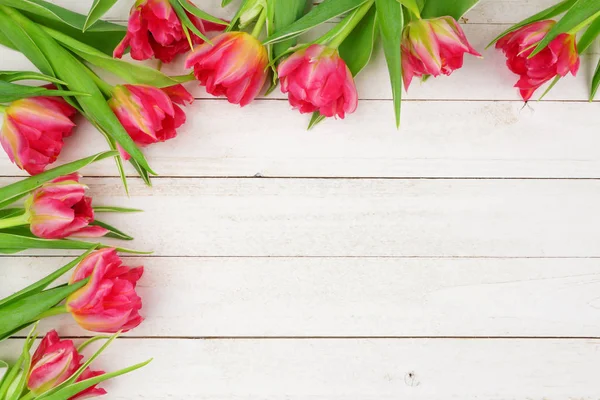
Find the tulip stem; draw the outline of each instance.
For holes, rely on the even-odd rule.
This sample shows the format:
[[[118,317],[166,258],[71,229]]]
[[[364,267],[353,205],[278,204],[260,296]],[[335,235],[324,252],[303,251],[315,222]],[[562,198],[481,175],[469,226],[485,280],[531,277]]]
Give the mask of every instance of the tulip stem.
[[[0,114],[6,113],[5,112],[8,107],[8,106],[0,104]]]
[[[66,307],[66,305],[62,305],[51,308],[39,315],[35,320],[39,320],[50,317],[63,314],[68,313],[68,311]]]
[[[336,49],[340,46],[366,15],[374,4],[374,0],[370,0],[356,9],[346,17],[332,29],[327,33],[315,42],[319,44],[326,44],[330,47]]]
[[[35,398],[35,394],[34,396],[33,392],[30,392],[28,393],[24,396],[19,399],[21,400],[30,400]]]
[[[0,220],[0,229],[12,228],[13,227],[19,226],[26,225],[29,223],[29,219],[30,215],[27,213],[23,213],[23,214],[12,217],[1,219]]]
[[[267,16],[267,11],[265,7],[261,13],[252,32],[252,36],[256,38],[260,35],[266,22]]]

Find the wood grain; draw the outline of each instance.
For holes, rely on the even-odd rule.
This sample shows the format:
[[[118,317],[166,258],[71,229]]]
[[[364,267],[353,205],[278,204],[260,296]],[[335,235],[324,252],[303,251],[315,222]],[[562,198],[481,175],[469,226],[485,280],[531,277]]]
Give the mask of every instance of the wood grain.
[[[305,400],[396,400],[400,398],[427,400],[494,400],[551,399],[555,400],[594,399],[600,397],[600,384],[598,378],[600,340],[371,340],[160,340],[119,340],[98,360],[97,367],[112,370],[154,357],[154,361],[145,369],[105,384],[110,400],[157,399],[222,400],[226,399]],[[15,339],[0,348],[0,358],[6,354],[16,354],[22,343]]]
[[[154,250],[156,256],[407,256],[486,257],[599,257],[598,236],[600,229],[600,181],[574,180],[418,180],[240,179],[156,179],[151,189],[139,181],[132,181],[130,200],[125,194],[118,178],[102,179],[85,179],[97,205],[115,205],[144,209],[146,214],[108,215],[102,219],[135,236],[136,240],[127,244],[142,250]],[[11,179],[1,178],[0,185],[5,185]]]
[[[144,265],[146,273],[138,289],[144,301],[144,324],[129,334],[138,337],[333,337],[400,337],[480,336],[487,337],[600,337],[599,306],[600,272],[598,259],[473,259],[427,258],[168,258],[161,257],[128,258],[124,261],[131,266]],[[69,262],[71,258],[8,257],[0,260],[0,271],[4,277],[0,290],[1,299]],[[43,331],[55,326],[63,335],[90,335],[77,327],[70,316],[48,319],[39,327]]]

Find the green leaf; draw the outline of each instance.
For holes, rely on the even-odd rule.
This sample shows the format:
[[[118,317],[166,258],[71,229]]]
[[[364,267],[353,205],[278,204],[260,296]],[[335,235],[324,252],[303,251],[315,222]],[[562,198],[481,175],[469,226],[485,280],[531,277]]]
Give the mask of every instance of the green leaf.
[[[53,395],[37,397],[37,399],[44,400],[62,400],[70,398],[74,396],[82,391],[99,383],[131,372],[141,368],[149,364],[153,360],[151,359],[147,360],[147,361],[113,372],[103,374],[93,378],[88,379],[75,383],[71,384],[52,394]]]
[[[6,38],[12,42],[15,48],[26,56],[43,74],[55,77],[56,76],[52,67],[47,57],[40,49],[37,44],[27,32],[18,24],[1,10],[10,10],[0,5],[0,30]]]
[[[45,183],[59,177],[73,173],[90,164],[107,158],[117,156],[119,152],[113,151],[107,151],[57,167],[37,175],[22,180],[4,187],[0,188],[0,208],[6,207],[41,186]]]
[[[228,23],[203,11],[188,1],[184,0],[180,0],[179,2],[182,7],[188,12],[193,15],[203,20],[226,26],[228,25]]]
[[[88,280],[83,280],[72,285],[65,285],[51,289],[14,301],[7,305],[0,307],[0,336],[12,331],[16,328],[33,321],[42,313],[57,305],[67,297],[85,285]]]
[[[99,246],[94,246],[77,258],[61,268],[16,293],[12,295],[0,300],[0,308],[28,296],[39,293],[59,278],[65,274],[77,265],[94,250]]]
[[[137,213],[142,212],[144,211],[140,209],[128,208],[119,207],[105,206],[99,206],[93,208],[95,213]]]
[[[400,122],[402,91],[402,74],[401,51],[401,44],[404,18],[402,6],[395,0],[376,0],[375,2],[377,9],[377,18],[380,29],[384,51],[388,67],[392,89],[396,122],[397,127],[399,128]]]
[[[574,34],[589,24],[593,22],[596,18],[600,16],[600,2],[597,0],[578,0],[567,12],[550,30],[539,43],[529,57],[533,57],[545,48],[559,35],[563,33],[570,33]]]
[[[0,361],[0,373],[3,375],[0,375],[0,387],[2,387],[4,380],[8,374],[9,370],[9,365],[5,362],[1,360]],[[0,396],[2,396],[1,393]],[[0,398],[4,398],[2,397],[0,397]]]
[[[68,239],[43,239],[28,235],[0,232],[0,253],[8,254],[12,254],[29,249],[78,250],[88,250],[94,247],[106,248],[113,247],[118,251],[133,254],[151,254],[151,252],[138,251],[126,248],[103,245],[99,243],[90,242]]]
[[[62,81],[51,76],[45,75],[37,72],[25,71],[0,71],[0,81],[11,82],[21,81],[26,80],[36,80],[49,82],[59,84],[66,85],[66,83]]]
[[[550,7],[514,25],[497,36],[487,47],[489,47],[497,42],[501,38],[510,33],[517,30],[524,26],[528,25],[532,23],[552,18],[565,12],[572,7],[572,5],[578,0],[565,0],[557,4]]]
[[[265,40],[265,44],[275,43],[294,38],[311,29],[323,23],[348,12],[360,6],[370,0],[325,0],[301,18],[294,23],[276,32]]]
[[[193,32],[197,36],[206,42],[211,43],[210,39],[207,37],[193,24],[179,0],[168,0],[175,11],[181,22],[182,26]],[[190,46],[193,51],[193,44],[190,39]]]
[[[95,66],[106,70],[133,84],[142,84],[151,85],[157,87],[167,87],[191,80],[190,74],[185,76],[172,78],[155,69],[140,64],[136,64],[113,58],[58,31],[47,28],[45,30],[56,40],[86,61]]]
[[[600,18],[597,18],[586,30],[583,34],[578,41],[578,50],[579,54],[583,54],[593,43],[600,34]]]
[[[222,0],[221,5],[221,7],[225,7],[231,3],[233,1],[231,0]]]
[[[70,53],[56,42],[47,32],[15,10],[7,7],[0,7],[0,13],[16,22],[27,32],[35,36],[35,42],[50,61],[57,77],[68,83],[71,90],[90,94],[90,97],[76,96],[78,103],[93,122],[100,126],[116,140],[122,148],[146,170],[153,173],[142,152],[133,141],[107,103],[102,93],[93,79],[88,75],[87,68],[83,65]]]
[[[123,240],[127,240],[129,241],[134,239],[134,238],[127,234],[110,225],[97,220],[96,220],[90,225],[97,226],[98,226],[108,230],[109,232],[105,237],[113,238]]]
[[[430,19],[445,16],[451,16],[458,21],[465,13],[477,4],[480,0],[427,0],[422,10],[421,15],[422,18]]]
[[[242,0],[242,2],[238,10],[234,16],[231,20],[228,27],[227,27],[225,31],[228,32],[234,29],[236,26],[240,18],[244,13],[247,9],[251,8],[253,4],[251,0]]]
[[[413,14],[418,18],[421,18],[420,14],[421,8],[421,6],[417,0],[397,0]]]
[[[85,93],[57,90],[52,90],[42,87],[21,85],[7,82],[0,79],[0,103],[9,103],[16,100],[33,97],[42,96],[52,97],[73,96],[85,96]]]
[[[372,7],[365,16],[339,47],[340,56],[343,58],[355,78],[367,65],[371,60],[373,53],[376,39],[378,35],[378,25],[376,19],[377,14],[376,7]]]
[[[600,86],[600,62],[599,62],[592,79],[591,89],[590,96],[590,101],[593,101],[595,97]]]
[[[104,14],[113,7],[117,0],[94,0],[84,24],[82,31],[86,31],[90,27],[96,23]]]
[[[275,32],[286,28],[302,17],[307,7],[307,0],[272,0],[273,14],[273,28]],[[296,45],[296,40],[291,39],[285,41],[279,42],[273,45],[273,57],[275,59],[286,52],[291,47]]]

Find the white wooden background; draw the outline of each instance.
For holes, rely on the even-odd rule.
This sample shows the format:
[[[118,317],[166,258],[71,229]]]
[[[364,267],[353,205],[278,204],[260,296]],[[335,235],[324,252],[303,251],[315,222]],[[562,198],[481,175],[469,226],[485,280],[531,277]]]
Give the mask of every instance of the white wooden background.
[[[329,121],[306,133],[307,118],[291,110],[280,94],[240,109],[194,88],[198,101],[187,110],[188,122],[177,139],[145,150],[153,166],[161,175],[150,189],[131,179],[131,199],[125,196],[110,159],[84,170],[96,203],[144,208],[145,215],[110,216],[107,220],[137,237],[131,246],[156,251],[152,256],[127,260],[148,267],[140,288],[144,301],[145,324],[116,342],[97,365],[111,370],[154,356],[154,362],[144,370],[106,384],[108,399],[297,400],[600,399],[600,104],[587,102],[587,87],[596,55],[584,56],[580,77],[564,79],[542,102],[522,103],[512,86],[516,78],[504,67],[502,55],[490,48],[481,60],[466,58],[465,68],[451,76],[413,85],[404,105],[402,131],[395,131],[384,58],[380,55],[358,80],[361,100],[358,112],[343,121]],[[475,47],[482,50],[493,37],[511,24],[555,2],[551,0],[484,0],[466,16],[464,28]],[[31,252],[0,259],[1,297],[66,263],[69,252]],[[66,145],[63,162],[105,149],[101,136],[85,123]],[[57,325],[60,334],[77,338],[89,336],[65,316],[43,324],[43,329]],[[27,69],[30,64],[17,53],[2,50],[2,69]],[[0,186],[23,175],[3,155],[0,161]],[[16,338],[0,345],[0,359],[14,357],[22,341]],[[110,14],[112,20],[125,21],[131,1],[121,0]],[[54,0],[59,4],[84,13],[92,0]],[[218,11],[218,0],[209,0],[204,9],[226,16],[232,11]]]

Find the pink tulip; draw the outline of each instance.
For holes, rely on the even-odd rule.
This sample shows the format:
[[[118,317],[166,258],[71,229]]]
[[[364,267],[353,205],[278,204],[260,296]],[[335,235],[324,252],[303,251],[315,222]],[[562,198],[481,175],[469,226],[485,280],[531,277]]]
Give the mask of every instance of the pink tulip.
[[[136,60],[145,60],[154,57],[165,63],[170,63],[178,55],[190,51],[190,45],[184,32],[181,21],[168,0],[137,0],[130,12],[127,35],[114,51],[114,58],[121,58],[127,48],[131,46],[131,57]],[[189,19],[202,34],[213,31],[223,31],[226,26],[202,20],[191,14],[186,12]],[[190,37],[194,44],[199,44],[205,42],[191,31],[189,31]]]
[[[69,282],[71,284],[89,277],[89,282],[83,287],[67,298],[66,303],[67,310],[71,313],[78,324],[85,329],[96,332],[114,333],[121,330],[125,332],[138,326],[143,320],[139,313],[143,302],[136,292],[136,285],[143,273],[143,267],[131,268],[123,264],[115,249],[101,249],[90,254],[77,266]]]
[[[564,33],[552,40],[549,45],[533,57],[529,57],[539,43],[556,23],[552,20],[544,20],[527,25],[502,37],[496,44],[496,49],[501,49],[507,58],[507,66],[514,73],[521,77],[515,86],[519,89],[522,97],[525,101],[529,100],[537,89],[545,83],[557,76],[563,77],[570,73],[575,76],[580,66],[580,61],[577,49],[576,40],[574,35]]]
[[[46,334],[32,357],[30,370],[28,376],[27,385],[28,389],[36,395],[40,395],[45,392],[59,385],[70,377],[81,367],[83,356],[80,355],[71,340],[61,340],[56,331],[52,330]],[[97,388],[96,389],[95,385],[70,398],[69,400],[79,400],[106,394],[106,390]],[[103,371],[92,371],[88,368],[76,379],[79,381],[103,374]]]
[[[26,207],[30,215],[30,229],[35,236],[47,239],[62,239],[70,236],[87,237],[98,237],[103,236],[109,231],[98,226],[89,225],[94,221],[94,212],[91,204],[92,198],[85,196],[86,185],[79,183],[80,175],[75,173],[55,179],[43,185],[32,193],[26,203]]]
[[[469,43],[461,27],[452,17],[447,16],[434,19],[416,20],[408,24],[404,30],[401,47],[402,51],[402,62],[404,85],[407,90],[414,77],[449,75],[455,70],[462,68],[465,52],[479,57],[481,56]]]
[[[215,96],[225,95],[230,103],[237,104],[244,106],[248,104],[258,96],[267,79],[268,54],[266,49],[261,42],[248,33],[242,32],[228,32],[220,35],[213,39],[213,45],[206,43],[199,45],[188,57],[185,64],[186,68],[194,67],[194,73],[201,85],[206,87],[207,92]]]
[[[60,97],[34,97],[15,101],[6,109],[4,123],[0,132],[0,142],[12,162],[22,169],[33,175],[43,172],[48,165],[56,161],[63,147],[63,139],[71,134],[72,130],[75,125],[72,119],[76,114],[76,110]]]
[[[182,85],[161,89],[145,85],[118,85],[113,92],[113,96],[109,101],[110,106],[134,142],[143,146],[172,139],[177,135],[176,129],[185,123],[186,115],[179,105],[193,102],[194,98]],[[124,158],[129,159],[129,155],[121,151]]]
[[[307,48],[296,52],[279,65],[278,72],[281,83],[281,89],[283,93],[289,93],[288,97],[291,105],[302,113],[311,113],[317,111],[328,118],[336,116],[343,119],[347,113],[351,113],[356,110],[358,103],[358,96],[356,88],[351,72],[337,50],[326,46],[314,44]]]

